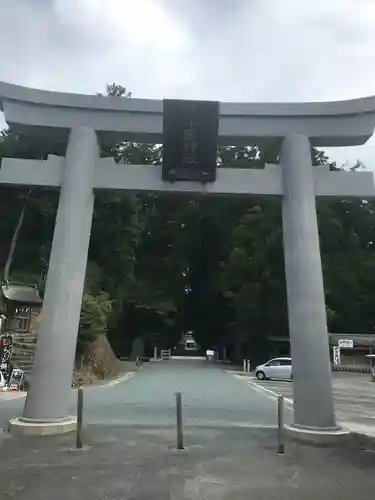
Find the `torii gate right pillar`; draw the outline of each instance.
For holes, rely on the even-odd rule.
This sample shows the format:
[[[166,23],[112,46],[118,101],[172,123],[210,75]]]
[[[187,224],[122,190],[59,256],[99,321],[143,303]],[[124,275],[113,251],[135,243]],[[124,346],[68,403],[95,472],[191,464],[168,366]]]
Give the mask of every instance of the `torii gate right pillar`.
[[[326,431],[331,433],[337,429],[334,412],[325,302],[316,209],[315,199],[314,170],[311,161],[311,147],[308,137],[296,134],[284,138],[281,159],[284,197],[282,208],[285,268],[291,348],[293,363],[294,421],[293,427],[297,431]]]

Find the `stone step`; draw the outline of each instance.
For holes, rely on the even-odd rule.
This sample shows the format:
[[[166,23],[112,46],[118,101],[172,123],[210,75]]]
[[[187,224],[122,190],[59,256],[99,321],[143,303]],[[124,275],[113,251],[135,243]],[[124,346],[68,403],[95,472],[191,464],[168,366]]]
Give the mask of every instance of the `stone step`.
[[[12,360],[13,363],[19,365],[19,366],[32,367],[34,365],[34,361],[32,360]]]
[[[12,357],[17,356],[35,356],[35,349],[13,349],[12,356]]]
[[[13,345],[36,345],[36,340],[30,339],[21,340],[19,339],[13,339]]]
[[[37,336],[37,334],[36,332],[32,332],[18,331],[20,332],[15,331],[13,332],[9,332],[15,337],[20,336],[24,336],[33,337]]]
[[[23,334],[18,334],[16,335],[14,334],[12,335],[13,341],[27,341],[29,340],[36,341],[37,337],[37,335]]]
[[[32,367],[34,364],[33,360],[14,360],[14,363],[18,364],[20,366],[28,367]]]
[[[12,355],[12,359],[34,359],[35,355],[35,352],[13,352]]]
[[[32,344],[28,345],[13,345],[13,352],[18,352],[27,351],[31,351],[29,350],[35,351],[36,349],[36,344]]]
[[[37,342],[37,340],[29,339],[22,340],[18,339],[13,339],[13,345],[35,345]]]
[[[35,350],[31,351],[20,351],[15,350],[12,354],[12,357],[21,357],[34,358],[35,356]]]
[[[28,350],[26,351],[32,350],[36,351],[36,344],[13,344],[13,351],[19,351]]]
[[[31,351],[13,351],[12,354],[12,358],[27,358],[34,359],[35,355],[35,350]]]
[[[25,372],[28,373],[33,370],[33,363],[27,364],[29,363],[24,363],[20,362],[20,363],[15,362],[15,365]]]
[[[25,374],[25,381],[28,386],[30,378],[34,365],[34,361],[37,339],[37,334],[28,332],[13,332],[12,334],[13,344],[12,361],[16,367],[20,368]]]
[[[28,339],[13,339],[13,345],[34,345],[38,342],[37,341],[36,339],[32,339],[26,338]]]
[[[35,350],[36,348],[36,344],[17,344],[13,344],[13,351],[17,351],[28,350],[32,349]]]
[[[17,356],[12,356],[12,359],[15,361],[30,361],[34,362],[34,357],[36,356],[19,356],[15,355]]]

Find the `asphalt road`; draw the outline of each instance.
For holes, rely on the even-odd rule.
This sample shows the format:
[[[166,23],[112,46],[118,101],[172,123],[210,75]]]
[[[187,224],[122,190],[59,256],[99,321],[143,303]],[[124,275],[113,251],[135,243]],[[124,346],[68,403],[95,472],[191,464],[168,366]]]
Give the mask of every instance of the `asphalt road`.
[[[84,418],[86,424],[115,425],[148,425],[167,426],[175,424],[175,391],[181,391],[183,400],[183,414],[184,424],[188,426],[242,427],[276,427],[276,408],[275,403],[255,390],[244,390],[243,382],[228,374],[221,368],[204,360],[171,360],[155,363],[149,363],[131,379],[115,385],[86,388],[84,402]],[[0,427],[5,428],[9,419],[22,413],[24,400],[0,402]],[[74,390],[72,393],[72,401],[71,414],[75,412]]]
[[[287,422],[292,420],[293,387],[291,382],[275,381],[258,381],[254,379],[227,373],[223,368],[202,360],[187,360],[183,359],[144,364],[144,369],[131,379],[115,385],[91,387],[85,390],[85,424],[114,425],[147,425],[164,426],[175,425],[175,391],[181,391],[183,399],[183,413],[185,425],[207,427],[276,427],[276,409],[275,394],[284,394],[287,410],[286,415]],[[358,425],[358,432],[362,431],[362,426],[371,426],[375,429],[375,383],[370,382],[367,374],[340,373],[333,373],[334,398],[337,420],[344,425],[348,423]],[[6,429],[9,419],[22,414],[24,400],[2,401],[0,397],[0,429]],[[76,391],[72,391],[71,415],[75,413]]]
[[[375,383],[370,381],[370,375],[366,374],[339,372],[334,372],[332,377],[333,393],[337,421],[342,425],[357,431],[372,434],[375,428]],[[242,375],[242,379],[247,381],[248,386],[250,390],[259,389],[264,391],[265,396],[269,396],[274,398],[278,394],[283,394],[287,408],[291,409],[293,406],[293,384],[289,381],[278,381],[274,380],[258,381],[253,377],[245,379]]]
[[[287,442],[284,455],[278,455],[276,445],[276,401],[261,388],[248,383],[245,377],[238,377],[204,361],[182,361],[178,360],[150,364],[128,381],[103,387],[90,388],[85,391],[85,449],[78,451],[74,449],[74,434],[41,438],[5,438],[0,441],[0,498],[16,500],[101,500],[105,499],[154,500],[246,500],[250,498],[290,500],[308,499],[331,500],[372,499],[374,495],[373,471],[375,466],[374,450],[352,443],[336,449],[318,448]],[[176,440],[174,394],[177,390],[183,393],[185,450],[181,451],[175,449]],[[3,426],[10,417],[21,413],[24,400],[0,402],[0,415]],[[72,391],[72,413],[76,391]]]

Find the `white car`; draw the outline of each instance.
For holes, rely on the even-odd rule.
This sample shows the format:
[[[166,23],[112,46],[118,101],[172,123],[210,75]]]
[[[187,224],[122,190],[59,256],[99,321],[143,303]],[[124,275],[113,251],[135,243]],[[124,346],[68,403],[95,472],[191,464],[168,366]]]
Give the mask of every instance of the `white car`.
[[[273,379],[288,380],[292,380],[292,362],[291,358],[287,357],[278,357],[270,360],[264,364],[257,366],[255,370],[255,374],[258,380]]]

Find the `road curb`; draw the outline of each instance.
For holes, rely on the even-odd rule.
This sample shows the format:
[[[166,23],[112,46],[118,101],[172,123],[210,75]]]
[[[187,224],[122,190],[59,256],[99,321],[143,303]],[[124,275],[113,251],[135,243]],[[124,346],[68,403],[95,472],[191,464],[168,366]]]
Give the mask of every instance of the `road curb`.
[[[95,385],[85,385],[84,388],[87,389],[96,389],[106,387],[113,387],[128,380],[129,380],[135,376],[137,372],[127,372],[127,373],[113,380],[99,384]],[[18,400],[25,398],[27,396],[27,392],[5,392],[0,395],[0,404]],[[73,390],[77,390],[79,387],[72,387]]]
[[[101,384],[88,386],[85,386],[85,389],[96,389],[106,387],[106,388],[113,387],[119,384],[127,381],[134,377],[138,372],[132,371],[131,371],[113,380],[108,381]]]
[[[27,396],[27,392],[21,391],[16,391],[12,392],[10,391],[8,392],[4,392],[0,393],[0,404],[3,402],[15,401],[16,400],[22,399]]]

